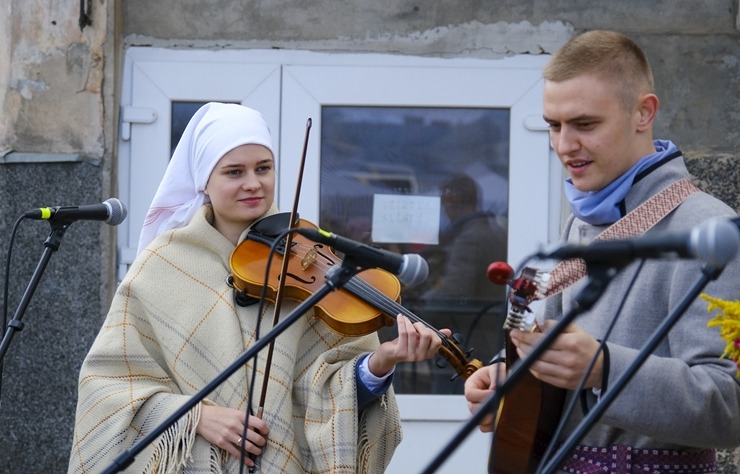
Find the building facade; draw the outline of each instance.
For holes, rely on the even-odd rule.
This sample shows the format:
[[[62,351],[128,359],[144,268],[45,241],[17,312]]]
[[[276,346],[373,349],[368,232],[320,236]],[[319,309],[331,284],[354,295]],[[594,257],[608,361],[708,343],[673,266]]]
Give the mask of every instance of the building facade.
[[[114,195],[133,199],[140,192],[139,175],[126,174],[133,142],[126,137],[149,119],[131,102],[137,82],[130,76],[149,69],[132,67],[131,57],[164,65],[169,55],[180,64],[203,62],[277,63],[281,76],[277,87],[287,91],[286,71],[302,80],[303,68],[319,66],[327,68],[358,64],[368,67],[459,67],[478,70],[490,67],[506,70],[536,68],[574,34],[599,27],[625,32],[643,46],[651,61],[661,102],[655,136],[674,140],[683,151],[698,185],[740,211],[740,3],[736,0],[677,0],[612,2],[577,0],[571,2],[452,0],[421,2],[402,0],[328,2],[323,0],[261,2],[165,0],[50,2],[9,0],[3,4],[0,24],[0,229],[10,252],[0,252],[0,262],[10,269],[5,279],[9,294],[2,296],[8,318],[19,315],[26,325],[12,340],[4,360],[0,398],[0,444],[6,454],[0,462],[0,472],[64,472],[70,448],[79,367],[102,322],[128,257],[120,229],[96,222],[76,222],[69,227],[57,249],[51,244],[49,223],[18,219],[27,211],[38,207],[99,203]],[[197,81],[190,73],[176,77],[170,97],[183,102],[205,100],[175,87]],[[285,141],[289,130],[279,110],[274,121]],[[509,207],[510,241],[518,238],[513,209]],[[431,89],[432,94],[466,86],[453,82]],[[413,184],[404,171],[395,168],[384,172]],[[283,149],[282,169],[288,169],[295,154]],[[505,97],[490,103],[514,109],[516,104]],[[726,472],[736,472],[732,453],[727,453]],[[538,242],[553,238],[553,221]],[[425,80],[421,79],[408,90],[425,88]],[[499,86],[505,88],[517,81],[514,75]],[[201,75],[218,75],[206,69]]]

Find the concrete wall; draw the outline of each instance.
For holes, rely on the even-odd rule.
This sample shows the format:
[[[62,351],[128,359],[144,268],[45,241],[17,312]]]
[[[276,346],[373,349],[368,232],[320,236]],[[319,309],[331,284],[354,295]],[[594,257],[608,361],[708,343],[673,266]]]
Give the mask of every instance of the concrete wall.
[[[387,0],[366,4],[359,0],[339,3],[328,0],[293,2],[251,3],[224,0],[203,5],[195,1],[161,1],[153,5],[146,0],[128,0],[123,25],[125,45],[189,48],[278,48],[326,51],[376,52],[439,57],[499,58],[506,55],[551,53],[576,32],[598,28],[614,29],[628,34],[644,47],[653,65],[661,107],[656,126],[656,137],[673,139],[690,159],[690,168],[700,184],[740,210],[736,172],[728,176],[727,169],[737,167],[739,145],[740,35],[738,28],[738,0],[667,0],[646,2],[639,0],[616,2],[581,0],[565,2],[508,0],[493,2],[482,0],[431,2]]]
[[[673,139],[689,158],[690,169],[703,187],[740,209],[738,190],[740,150],[740,33],[738,29],[738,0],[572,1],[532,0],[443,0],[437,1],[367,0],[271,0],[256,2],[181,0],[92,0],[91,25],[79,28],[80,5],[77,1],[5,0],[0,7],[0,231],[8,245],[16,217],[31,208],[51,205],[97,203],[115,194],[115,156],[121,52],[126,47],[151,45],[184,48],[276,48],[385,53],[442,57],[498,58],[512,54],[552,53],[572,35],[585,29],[606,28],[628,33],[644,47],[652,62],[662,106],[656,127],[658,137]],[[103,224],[77,222],[70,228],[59,251],[55,253],[24,318],[28,327],[14,338],[5,360],[0,409],[0,472],[64,472],[69,452],[79,366],[101,323],[114,285],[114,230]],[[24,221],[16,238],[11,263],[9,312],[12,316],[43,249],[49,229],[48,223]],[[0,250],[0,265],[5,268],[7,247]]]

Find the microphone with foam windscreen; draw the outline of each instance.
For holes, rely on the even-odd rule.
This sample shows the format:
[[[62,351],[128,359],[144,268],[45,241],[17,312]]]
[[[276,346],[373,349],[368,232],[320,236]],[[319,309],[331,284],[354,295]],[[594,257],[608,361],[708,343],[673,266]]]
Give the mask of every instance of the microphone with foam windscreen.
[[[327,245],[341,252],[356,265],[365,268],[380,268],[396,275],[400,282],[408,286],[414,286],[424,281],[428,275],[428,264],[424,258],[417,254],[399,254],[343,237],[320,229],[306,228],[299,228],[296,232],[315,242]]]
[[[669,233],[649,235],[626,239],[595,241],[587,245],[566,245],[549,252],[540,252],[535,256],[542,259],[568,259],[579,258],[591,263],[612,264],[624,264],[636,259],[659,259],[680,258],[699,259],[709,268],[723,268],[735,255],[740,245],[740,231],[734,221],[721,218],[714,218],[698,225],[686,233]]]
[[[79,220],[88,220],[101,221],[114,226],[123,222],[127,215],[127,210],[124,204],[116,198],[110,198],[104,202],[99,204],[75,206],[64,206],[40,208],[26,212],[23,217],[31,219],[53,221],[63,223],[70,223]]]

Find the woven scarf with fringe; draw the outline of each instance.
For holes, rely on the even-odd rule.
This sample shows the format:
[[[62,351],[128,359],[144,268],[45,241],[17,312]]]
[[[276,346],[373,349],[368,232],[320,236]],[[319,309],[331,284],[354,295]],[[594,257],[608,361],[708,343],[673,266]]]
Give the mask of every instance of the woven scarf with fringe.
[[[68,473],[95,473],[106,469],[121,451],[131,447],[234,361],[254,340],[257,306],[235,307],[231,288],[225,283],[230,271],[229,260],[234,247],[208,223],[208,205],[186,227],[162,234],[138,257],[118,289],[106,320],[80,371],[78,404]],[[267,446],[259,460],[258,473],[377,473],[385,470],[401,437],[399,413],[392,390],[358,414],[354,365],[361,354],[374,350],[379,345],[377,334],[354,338],[340,337],[310,313],[277,337],[264,417],[270,428]],[[137,456],[125,473],[239,472],[239,461],[194,433],[201,413],[198,405]],[[210,393],[205,402],[245,410],[251,369],[251,362]],[[254,394],[259,394],[265,354],[260,354]],[[282,303],[284,313],[296,306],[287,300]]]

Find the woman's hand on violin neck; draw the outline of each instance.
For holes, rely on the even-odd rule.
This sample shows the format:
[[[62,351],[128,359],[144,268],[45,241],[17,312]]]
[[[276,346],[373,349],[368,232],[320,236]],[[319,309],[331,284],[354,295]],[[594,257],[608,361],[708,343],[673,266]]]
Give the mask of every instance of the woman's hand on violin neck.
[[[382,343],[369,358],[368,367],[374,375],[381,377],[392,371],[398,362],[412,362],[426,360],[436,355],[442,345],[442,340],[437,332],[422,322],[412,323],[406,316],[399,314],[397,318],[398,335],[396,339]],[[450,336],[452,332],[446,328],[440,331],[446,336]]]
[[[241,457],[242,436],[244,429],[245,415],[243,411],[231,408],[207,405],[203,404],[200,419],[196,428],[196,433],[212,444],[218,446],[237,458]],[[249,416],[247,438],[243,445],[246,452],[259,456],[267,441],[266,436],[269,430],[265,422],[256,416]],[[246,466],[254,466],[254,461],[248,456],[244,456]]]

